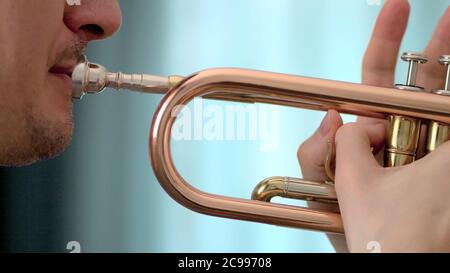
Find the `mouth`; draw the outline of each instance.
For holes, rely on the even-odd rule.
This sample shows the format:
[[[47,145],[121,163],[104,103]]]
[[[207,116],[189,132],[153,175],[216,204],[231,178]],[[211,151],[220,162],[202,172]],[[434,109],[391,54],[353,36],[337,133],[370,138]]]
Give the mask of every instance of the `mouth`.
[[[66,76],[71,78],[72,73],[75,66],[75,63],[74,65],[70,65],[64,66],[56,65],[51,68],[50,67],[49,73],[56,75],[62,76]]]
[[[76,62],[72,62],[74,63],[66,64],[58,64],[50,68],[48,72],[53,76],[57,78],[62,81],[65,87],[64,89],[71,94],[72,90],[72,81],[71,77],[75,66],[76,66]]]

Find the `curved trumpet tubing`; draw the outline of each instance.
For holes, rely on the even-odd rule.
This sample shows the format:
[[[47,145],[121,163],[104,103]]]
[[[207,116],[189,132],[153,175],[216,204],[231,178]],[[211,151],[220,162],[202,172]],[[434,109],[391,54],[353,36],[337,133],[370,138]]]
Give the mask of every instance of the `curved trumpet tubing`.
[[[312,229],[338,233],[343,233],[342,221],[339,214],[335,213],[303,208],[208,194],[193,187],[179,174],[172,160],[170,148],[171,128],[176,118],[170,114],[176,106],[186,104],[195,97],[218,95],[228,100],[269,103],[318,110],[335,109],[342,113],[346,113],[379,118],[383,118],[388,115],[398,115],[429,119],[450,123],[450,98],[427,93],[422,93],[333,81],[242,69],[209,69],[186,78],[168,92],[161,102],[153,119],[150,136],[150,152],[153,168],[159,182],[169,195],[181,204],[195,211],[206,214],[243,220],[247,220],[279,225]]]

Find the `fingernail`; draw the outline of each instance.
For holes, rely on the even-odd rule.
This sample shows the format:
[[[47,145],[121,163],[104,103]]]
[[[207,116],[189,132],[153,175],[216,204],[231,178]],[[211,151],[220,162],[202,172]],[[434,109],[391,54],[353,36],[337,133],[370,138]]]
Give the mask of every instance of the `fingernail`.
[[[322,136],[326,136],[329,132],[331,128],[331,121],[330,114],[328,111],[326,115],[324,118],[321,123],[320,128],[319,126],[319,131],[321,135]]]

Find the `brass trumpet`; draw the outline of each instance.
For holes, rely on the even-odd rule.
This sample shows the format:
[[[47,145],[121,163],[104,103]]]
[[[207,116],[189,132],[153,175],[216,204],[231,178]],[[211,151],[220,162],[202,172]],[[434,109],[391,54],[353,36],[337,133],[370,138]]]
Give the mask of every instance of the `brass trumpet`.
[[[196,97],[242,102],[273,104],[325,111],[333,109],[343,113],[376,118],[383,118],[389,121],[384,165],[388,167],[405,165],[415,160],[421,128],[428,124],[427,147],[429,153],[449,138],[450,110],[449,55],[442,56],[439,61],[446,66],[447,76],[444,90],[426,91],[416,85],[416,77],[419,65],[427,61],[426,57],[418,53],[407,52],[402,55],[403,60],[409,62],[407,82],[394,88],[386,88],[328,80],[235,68],[220,68],[204,70],[184,78],[179,76],[161,77],[141,74],[108,73],[104,67],[86,61],[75,68],[72,75],[73,87],[73,97],[79,99],[85,94],[96,94],[108,87],[115,89],[125,89],[148,93],[161,93],[165,94],[156,111],[151,125],[149,151],[154,172],[161,185],[170,196],[185,207],[204,214],[285,226],[318,230],[333,233],[344,233],[343,224],[339,213],[316,209],[270,203],[272,197],[277,196],[337,204],[337,199],[332,180],[333,176],[331,165],[332,157],[331,148],[326,164],[330,181],[309,181],[297,178],[283,177],[272,177],[260,182],[253,192],[251,200],[215,195],[203,192],[190,185],[178,172],[172,160],[170,146],[171,128],[176,118],[172,113],[176,107],[186,104]]]

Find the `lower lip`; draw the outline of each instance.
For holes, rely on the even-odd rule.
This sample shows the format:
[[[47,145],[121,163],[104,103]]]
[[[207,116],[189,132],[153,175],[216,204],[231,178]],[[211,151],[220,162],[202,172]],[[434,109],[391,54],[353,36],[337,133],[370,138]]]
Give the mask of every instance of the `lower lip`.
[[[52,75],[58,78],[62,81],[63,81],[65,86],[66,86],[66,89],[70,91],[71,94],[72,90],[72,80],[70,76],[66,74],[54,73],[49,73]]]

